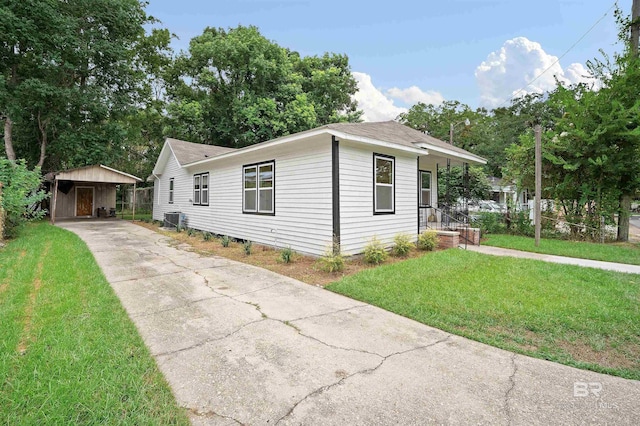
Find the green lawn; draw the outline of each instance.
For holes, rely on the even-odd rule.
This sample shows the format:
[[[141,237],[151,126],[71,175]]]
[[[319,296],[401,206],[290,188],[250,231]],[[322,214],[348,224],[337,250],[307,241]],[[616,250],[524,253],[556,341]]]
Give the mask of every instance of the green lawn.
[[[459,250],[448,250],[428,254],[423,257],[364,271],[331,284],[330,290],[364,301],[437,328],[505,349],[578,367],[640,380],[640,276],[531,260],[492,256]]]
[[[640,265],[640,244],[622,243],[609,243],[605,244],[549,239],[541,239],[539,247],[535,247],[535,239],[527,237],[498,234],[490,234],[482,242],[483,245],[493,246],[546,254],[556,255],[595,260]]]
[[[73,234],[44,222],[27,226],[20,236],[0,251],[0,424],[188,424],[186,413],[178,407],[166,382],[85,244]]]

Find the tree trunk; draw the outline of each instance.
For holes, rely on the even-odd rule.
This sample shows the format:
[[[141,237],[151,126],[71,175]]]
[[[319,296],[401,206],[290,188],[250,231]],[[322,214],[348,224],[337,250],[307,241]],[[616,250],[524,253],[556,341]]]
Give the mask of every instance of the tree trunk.
[[[13,123],[9,116],[6,116],[5,120],[4,129],[4,142],[6,155],[9,160],[15,162],[16,158],[15,153],[13,146],[12,139],[12,127]]]
[[[629,240],[630,211],[631,207],[631,195],[622,195],[620,198],[620,202],[618,216],[617,241],[626,242]]]
[[[36,167],[42,167],[45,159],[46,154],[47,140],[47,127],[48,119],[43,121],[41,119],[38,113],[38,126],[41,134],[40,149],[40,155],[39,160]]]

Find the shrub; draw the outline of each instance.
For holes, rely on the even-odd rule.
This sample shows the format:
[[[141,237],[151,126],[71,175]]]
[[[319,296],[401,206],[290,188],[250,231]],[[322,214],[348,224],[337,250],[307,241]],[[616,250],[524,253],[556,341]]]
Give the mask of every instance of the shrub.
[[[213,236],[210,232],[206,231],[204,231],[202,235],[203,239],[203,241],[209,241],[211,240]]]
[[[437,247],[438,243],[438,239],[437,232],[433,230],[428,230],[422,232],[418,237],[417,247],[421,250],[432,251]]]
[[[318,259],[317,263],[320,270],[331,273],[340,272],[344,270],[345,263],[344,258],[340,252],[336,250],[335,251],[332,246],[323,256]]]
[[[279,259],[282,263],[286,263],[286,264],[294,262],[293,261],[293,257],[295,253],[290,247],[289,247],[282,249],[280,252]]]
[[[20,229],[26,222],[42,218],[46,212],[39,208],[41,202],[50,195],[41,189],[42,178],[38,167],[32,171],[28,169],[25,160],[13,162],[6,159],[0,159],[0,181],[2,185],[2,194],[0,198],[0,213],[4,210],[4,228],[0,225],[0,230],[3,230],[3,235],[0,235],[0,239],[4,236],[10,238],[16,237]]]
[[[374,236],[364,250],[364,258],[366,263],[373,264],[380,264],[384,262],[388,258],[388,254],[384,247],[375,236]]]
[[[193,228],[187,228],[187,235],[191,237],[192,236],[196,235],[197,234],[197,230]]]
[[[535,233],[535,229],[534,226],[529,218],[529,212],[525,211],[520,211],[513,214],[512,213],[510,230],[512,234],[532,237]]]
[[[220,240],[222,247],[228,247],[230,243],[230,239],[229,236],[225,235],[223,235]]]
[[[394,255],[401,257],[407,256],[408,254],[414,246],[409,235],[405,234],[397,234],[394,238],[394,244],[393,251]]]
[[[478,216],[474,221],[474,224],[480,228],[482,233],[486,233],[490,234],[495,233],[500,233],[504,231],[505,227],[504,221],[504,217],[502,213],[484,212],[480,212]]]
[[[243,250],[246,256],[247,255],[251,255],[252,251],[252,242],[249,240],[245,241],[244,241],[242,245],[243,246]]]

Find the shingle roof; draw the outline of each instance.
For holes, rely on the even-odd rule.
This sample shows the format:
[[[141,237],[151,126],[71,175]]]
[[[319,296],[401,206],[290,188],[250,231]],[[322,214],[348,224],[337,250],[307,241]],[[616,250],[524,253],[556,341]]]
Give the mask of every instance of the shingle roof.
[[[171,138],[167,138],[167,142],[170,146],[180,165],[183,165],[198,161],[233,151],[236,150],[232,148],[189,142]]]
[[[426,144],[458,153],[478,157],[472,153],[409,127],[395,121],[388,121],[384,122],[346,123],[327,124],[324,128],[332,129],[356,136],[365,137],[415,148],[417,143],[422,143]]]

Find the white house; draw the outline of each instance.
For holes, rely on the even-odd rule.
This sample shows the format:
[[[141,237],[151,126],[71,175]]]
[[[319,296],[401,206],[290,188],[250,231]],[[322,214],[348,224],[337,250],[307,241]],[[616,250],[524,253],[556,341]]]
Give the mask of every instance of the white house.
[[[499,204],[505,209],[510,202],[517,210],[527,209],[529,198],[529,193],[525,190],[519,190],[514,182],[509,182],[497,177],[488,177],[491,187],[491,199]]]
[[[483,158],[393,121],[376,123],[341,123],[328,125],[261,143],[237,150],[170,139],[166,140],[150,178],[154,180],[154,199],[153,218],[162,221],[166,212],[181,212],[186,216],[187,226],[217,234],[279,247],[289,247],[304,254],[321,255],[331,247],[334,237],[339,243],[343,254],[359,254],[374,235],[385,244],[390,244],[397,233],[404,233],[416,237],[419,231],[419,208],[437,204],[436,173],[439,165],[468,163],[485,164]]]

